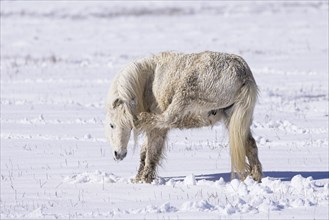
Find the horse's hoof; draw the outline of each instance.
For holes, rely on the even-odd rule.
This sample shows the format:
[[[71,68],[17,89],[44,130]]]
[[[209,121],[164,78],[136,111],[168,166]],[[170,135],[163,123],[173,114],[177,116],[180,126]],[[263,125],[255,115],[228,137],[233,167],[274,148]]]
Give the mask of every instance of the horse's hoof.
[[[132,179],[132,181],[131,179],[132,183],[137,184],[146,184],[144,183],[149,184],[153,182],[151,181],[150,183],[148,180],[144,179]]]
[[[253,180],[259,183],[261,183],[262,175],[260,174],[252,174],[252,178],[255,179]]]
[[[135,178],[137,177],[130,179],[131,183],[132,183],[136,184],[141,182],[141,179],[139,178]]]
[[[136,177],[132,179],[131,178],[131,182],[137,184],[149,183],[151,182],[147,182],[149,181],[145,178],[141,177]]]
[[[141,178],[141,182],[144,183],[151,184],[153,181],[155,179],[148,176],[144,176],[146,177]]]
[[[142,183],[150,184],[154,181],[149,179],[145,179],[141,181],[143,182]]]
[[[254,180],[258,182],[259,183],[260,183],[263,176],[262,169],[261,170],[261,165],[259,164],[257,165],[255,165],[252,170],[250,174]]]

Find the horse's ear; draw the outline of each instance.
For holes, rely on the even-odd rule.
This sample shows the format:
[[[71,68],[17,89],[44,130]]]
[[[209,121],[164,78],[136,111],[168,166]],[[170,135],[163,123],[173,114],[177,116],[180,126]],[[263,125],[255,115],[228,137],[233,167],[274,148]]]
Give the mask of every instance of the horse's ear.
[[[120,99],[119,98],[115,99],[115,100],[112,105],[113,109],[117,108],[117,107],[123,103],[124,102]]]

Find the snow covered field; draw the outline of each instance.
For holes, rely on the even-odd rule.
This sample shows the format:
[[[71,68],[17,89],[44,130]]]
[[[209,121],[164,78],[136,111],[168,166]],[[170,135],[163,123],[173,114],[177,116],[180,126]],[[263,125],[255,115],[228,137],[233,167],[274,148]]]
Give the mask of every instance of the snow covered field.
[[[1,1],[1,219],[12,218],[53,218],[179,219],[327,219],[329,202],[328,105],[328,2],[307,1],[303,2],[284,1],[222,2],[162,2],[50,1],[46,2],[36,1]],[[248,179],[243,182],[236,180],[229,181],[230,163],[227,133],[221,124],[212,128],[188,130],[172,130],[168,140],[166,157],[158,171],[159,177],[153,184],[134,184],[129,181],[137,172],[139,157],[139,149],[133,150],[133,141],[129,142],[129,151],[126,159],[118,163],[112,159],[111,147],[106,143],[103,130],[104,102],[108,87],[115,74],[128,62],[163,50],[172,50],[184,52],[197,52],[208,50],[229,52],[243,56],[250,65],[260,89],[260,96],[257,104],[252,127],[258,145],[265,176],[260,184]]]

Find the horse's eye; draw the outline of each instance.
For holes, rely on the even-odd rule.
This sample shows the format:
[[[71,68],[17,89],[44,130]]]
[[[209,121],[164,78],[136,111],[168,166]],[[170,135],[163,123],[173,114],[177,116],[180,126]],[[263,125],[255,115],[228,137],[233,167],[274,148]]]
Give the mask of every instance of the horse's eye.
[[[113,130],[114,126],[113,123],[112,125],[111,123],[110,126]]]

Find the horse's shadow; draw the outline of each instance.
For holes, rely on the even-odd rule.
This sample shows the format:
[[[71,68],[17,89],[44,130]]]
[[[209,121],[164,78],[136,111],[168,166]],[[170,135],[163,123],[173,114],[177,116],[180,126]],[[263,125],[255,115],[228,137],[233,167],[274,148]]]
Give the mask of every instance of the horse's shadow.
[[[270,177],[279,179],[283,181],[290,181],[294,176],[299,175],[303,176],[305,178],[310,176],[315,180],[324,179],[328,179],[329,177],[329,172],[327,171],[268,171],[263,173],[263,177]],[[195,175],[195,179],[198,180],[216,181],[220,179],[221,178],[223,178],[225,182],[229,182],[231,179],[231,173],[217,173],[215,174],[209,174]],[[178,176],[174,177],[167,177],[165,178],[173,179],[179,181],[183,181],[185,177],[186,176]]]

